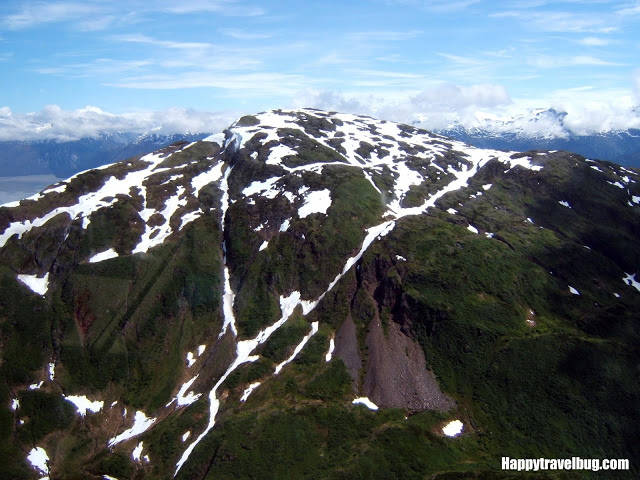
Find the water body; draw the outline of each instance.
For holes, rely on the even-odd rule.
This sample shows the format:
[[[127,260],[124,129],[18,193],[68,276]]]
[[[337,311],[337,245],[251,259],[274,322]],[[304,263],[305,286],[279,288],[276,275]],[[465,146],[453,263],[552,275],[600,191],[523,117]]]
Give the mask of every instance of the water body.
[[[7,177],[0,177],[0,205],[10,202],[20,200],[36,194],[50,185],[57,183],[63,179],[59,178],[52,174],[45,174],[43,175],[34,175]]]

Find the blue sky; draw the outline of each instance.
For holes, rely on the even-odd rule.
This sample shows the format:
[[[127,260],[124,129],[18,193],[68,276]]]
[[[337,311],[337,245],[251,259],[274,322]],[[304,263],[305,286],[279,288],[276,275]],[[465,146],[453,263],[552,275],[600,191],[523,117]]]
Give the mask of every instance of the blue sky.
[[[0,6],[0,125],[13,135],[39,121],[57,123],[90,117],[108,124],[107,111],[112,119],[164,123],[164,117],[181,116],[175,127],[185,127],[193,115],[196,130],[202,122],[224,122],[237,114],[282,107],[311,106],[374,114],[394,120],[431,119],[433,123],[450,121],[452,111],[460,121],[471,121],[477,111],[503,116],[531,108],[553,107],[568,111],[585,128],[595,129],[625,122],[634,127],[639,118],[629,108],[640,103],[640,1],[596,0],[565,1],[521,0],[494,2],[479,0],[352,0],[313,2],[290,1],[248,2],[244,0],[138,1],[3,1]]]

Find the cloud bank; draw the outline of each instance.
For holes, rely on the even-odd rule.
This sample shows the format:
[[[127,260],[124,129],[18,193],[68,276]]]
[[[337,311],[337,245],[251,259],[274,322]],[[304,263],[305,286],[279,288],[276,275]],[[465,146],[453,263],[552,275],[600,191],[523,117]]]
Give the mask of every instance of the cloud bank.
[[[91,106],[76,110],[64,110],[56,105],[48,105],[41,112],[29,113],[13,113],[9,107],[0,107],[0,140],[46,140],[69,141],[106,134],[122,132],[168,134],[179,133],[208,133],[219,132],[228,126],[239,114],[232,112],[205,112],[192,109],[174,108],[162,111],[113,114],[104,111],[99,108]]]
[[[582,135],[640,127],[640,69],[635,74],[633,89],[626,91],[612,91],[604,94],[589,87],[554,92],[548,99],[511,99],[504,86],[489,84],[464,86],[442,83],[420,91],[388,93],[384,95],[359,93],[348,94],[332,90],[303,90],[290,97],[289,102],[275,104],[268,108],[296,108],[307,107],[366,115],[397,122],[414,124],[430,130],[442,130],[454,127],[479,128],[496,131],[509,131],[548,137],[566,137],[571,134]],[[257,112],[244,110],[209,112],[194,109],[176,108],[161,111],[112,114],[92,105],[76,110],[64,110],[55,105],[50,105],[37,113],[13,113],[9,107],[0,107],[0,140],[45,140],[68,141],[118,132],[170,134],[179,133],[210,133],[221,132],[240,116]],[[539,112],[551,108],[566,115]]]
[[[416,124],[430,130],[441,130],[457,126],[495,130],[519,131],[524,133],[548,137],[565,137],[570,134],[583,135],[640,127],[640,71],[637,72],[634,92],[625,91],[601,93],[587,88],[554,92],[548,99],[513,99],[502,85],[482,85],[461,86],[445,83],[405,96],[386,97],[356,94],[348,95],[332,91],[307,90],[298,94],[292,102],[295,107],[309,107],[368,115],[387,120]],[[567,114],[562,118],[552,115],[539,115],[541,109],[552,109]]]

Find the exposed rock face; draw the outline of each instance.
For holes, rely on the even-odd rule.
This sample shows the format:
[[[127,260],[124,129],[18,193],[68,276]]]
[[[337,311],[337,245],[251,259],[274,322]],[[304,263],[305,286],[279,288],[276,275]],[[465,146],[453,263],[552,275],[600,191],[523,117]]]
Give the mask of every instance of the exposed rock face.
[[[352,387],[355,393],[359,390],[360,374],[362,367],[362,360],[359,351],[356,328],[350,313],[336,333],[335,342],[335,355],[343,361],[352,379]]]
[[[390,322],[384,330],[380,318],[374,318],[369,326],[370,330],[367,336],[368,358],[362,390],[364,395],[369,398],[378,406],[404,408],[412,411],[435,410],[448,410],[455,407],[455,402],[441,391],[434,374],[427,367],[423,350],[416,341],[403,333],[398,323]]]

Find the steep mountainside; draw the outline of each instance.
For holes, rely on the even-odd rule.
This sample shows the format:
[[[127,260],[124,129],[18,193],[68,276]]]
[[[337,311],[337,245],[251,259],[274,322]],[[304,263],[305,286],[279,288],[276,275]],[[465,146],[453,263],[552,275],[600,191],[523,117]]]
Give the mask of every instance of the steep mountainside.
[[[224,133],[76,175],[41,192],[38,198],[0,209],[0,477],[70,479],[367,478],[522,478],[501,470],[501,458],[631,458],[631,472],[539,472],[527,478],[636,478],[640,453],[640,324],[640,171],[563,152],[505,152],[479,149],[408,126],[365,117],[308,110],[269,112],[241,118]],[[462,434],[448,435],[455,421],[461,422]]]

